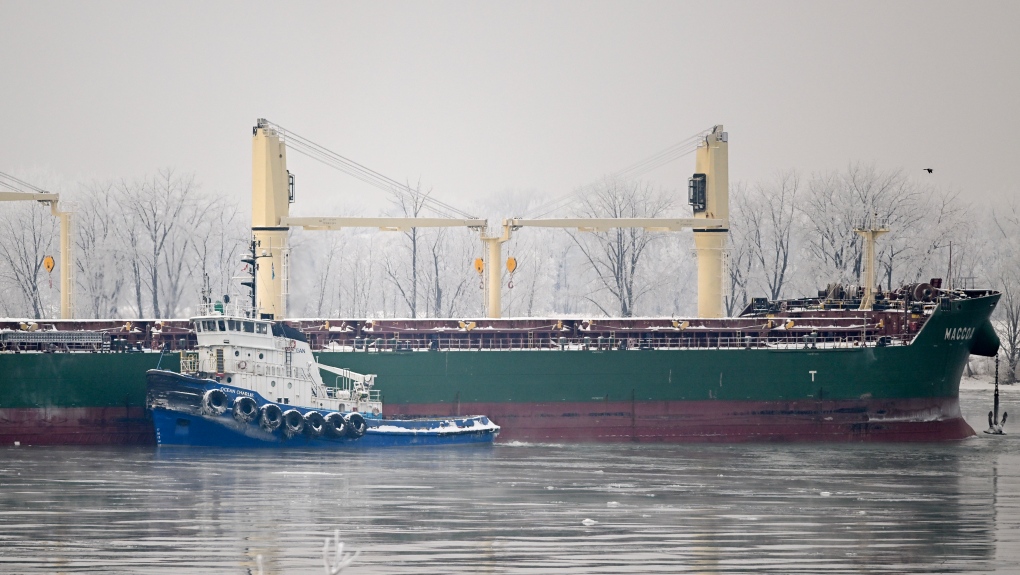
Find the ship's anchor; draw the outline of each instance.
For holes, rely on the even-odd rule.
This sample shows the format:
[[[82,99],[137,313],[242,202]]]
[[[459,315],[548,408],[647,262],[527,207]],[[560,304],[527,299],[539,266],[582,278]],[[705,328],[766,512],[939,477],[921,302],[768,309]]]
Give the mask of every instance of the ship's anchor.
[[[1001,422],[998,417],[999,409],[999,356],[996,354],[995,371],[994,409],[995,410],[989,412],[988,417],[989,428],[985,432],[986,434],[1005,435],[1003,428],[1006,422],[1008,416],[1008,412],[1003,412]]]

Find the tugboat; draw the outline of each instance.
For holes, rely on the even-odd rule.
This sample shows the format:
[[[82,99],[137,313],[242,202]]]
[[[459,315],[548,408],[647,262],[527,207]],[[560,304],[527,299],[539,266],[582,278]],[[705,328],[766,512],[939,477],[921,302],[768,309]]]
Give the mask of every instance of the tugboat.
[[[146,372],[146,406],[151,410],[158,446],[289,447],[330,448],[493,443],[501,428],[483,415],[445,418],[383,419],[380,392],[374,388],[375,377],[316,363],[304,334],[282,323],[261,319],[224,298],[226,303],[205,304],[202,315],[191,319],[198,341],[197,351],[182,353],[180,373],[157,368]],[[320,370],[336,375],[334,385],[325,385]]]

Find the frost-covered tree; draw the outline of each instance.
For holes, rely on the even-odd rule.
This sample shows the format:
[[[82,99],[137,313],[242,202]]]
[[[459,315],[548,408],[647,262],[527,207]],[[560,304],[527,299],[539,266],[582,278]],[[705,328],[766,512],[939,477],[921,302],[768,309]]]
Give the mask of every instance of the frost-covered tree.
[[[41,318],[47,315],[47,302],[54,298],[44,298],[42,287],[45,282],[44,258],[52,253],[58,242],[58,223],[47,207],[32,203],[6,204],[0,212],[0,265],[0,279],[14,289],[4,291],[4,307],[16,313],[20,311],[34,318]],[[14,293],[24,304],[20,306],[13,302]]]
[[[756,261],[754,253],[754,237],[756,230],[752,213],[755,208],[747,186],[739,182],[731,185],[730,196],[730,217],[729,246],[726,253],[726,279],[728,283],[724,303],[727,316],[732,316],[742,310],[749,303],[748,288]]]
[[[119,318],[121,301],[127,281],[126,253],[118,244],[118,230],[122,222],[120,205],[117,201],[114,185],[110,183],[93,182],[80,187],[75,218],[76,280],[77,284],[76,311],[79,316],[90,318]]]
[[[1005,382],[1014,384],[1018,379],[1018,364],[1020,364],[1020,203],[1014,200],[1007,205],[1001,206],[993,213],[996,258],[990,270],[994,287],[1002,293],[995,317],[1006,363]]]
[[[593,289],[583,297],[606,315],[614,315],[609,309],[616,307],[622,317],[633,317],[639,300],[650,290],[650,284],[643,275],[642,258],[654,243],[664,241],[665,235],[640,228],[617,228],[604,232],[568,232],[596,277]],[[673,195],[644,183],[607,178],[601,185],[590,189],[579,199],[575,214],[579,217],[602,218],[636,218],[665,216],[673,205]],[[605,293],[611,294],[611,303],[601,296]]]
[[[774,301],[782,297],[790,271],[791,265],[793,231],[797,215],[796,208],[800,186],[800,178],[796,171],[785,171],[777,174],[773,179],[758,183],[749,191],[747,205],[742,208],[746,215],[747,234],[750,247],[750,257],[754,259],[758,272],[759,281]]]
[[[808,181],[805,192],[798,204],[805,219],[802,239],[807,257],[807,274],[822,281],[854,284],[861,280],[863,268],[863,241],[853,230],[877,223],[885,223],[895,230],[909,230],[920,222],[923,210],[920,194],[900,170],[880,172],[874,167],[858,163],[850,165],[845,172],[833,172],[815,175]],[[890,243],[886,239],[878,249],[889,251]],[[894,254],[886,256],[890,264],[898,261]]]

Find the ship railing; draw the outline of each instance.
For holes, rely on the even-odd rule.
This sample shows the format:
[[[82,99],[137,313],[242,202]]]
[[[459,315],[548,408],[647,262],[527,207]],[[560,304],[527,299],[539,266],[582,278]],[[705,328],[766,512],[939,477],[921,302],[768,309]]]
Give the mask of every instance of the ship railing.
[[[251,318],[255,317],[254,309],[250,301],[241,301],[234,300],[226,303],[221,301],[209,302],[204,302],[199,305],[199,316],[218,316],[247,317]]]
[[[910,337],[892,337],[872,331],[859,333],[841,333],[836,335],[793,333],[763,337],[744,335],[733,336],[704,333],[679,336],[675,334],[646,337],[590,337],[570,338],[566,337],[524,338],[489,338],[467,339],[460,337],[426,336],[413,338],[355,338],[352,344],[346,345],[327,344],[323,349],[334,351],[379,353],[384,352],[460,351],[509,351],[528,350],[571,351],[580,350],[599,351],[622,350],[795,349],[843,349],[908,345]]]
[[[362,382],[340,376],[337,376],[334,386],[327,386],[327,395],[330,397],[361,401],[380,401],[380,390],[370,388],[365,386]]]
[[[0,333],[0,350],[17,351],[59,351],[63,352],[80,351],[96,352],[101,351],[109,351],[111,347],[111,337],[108,333],[93,331],[10,331]]]

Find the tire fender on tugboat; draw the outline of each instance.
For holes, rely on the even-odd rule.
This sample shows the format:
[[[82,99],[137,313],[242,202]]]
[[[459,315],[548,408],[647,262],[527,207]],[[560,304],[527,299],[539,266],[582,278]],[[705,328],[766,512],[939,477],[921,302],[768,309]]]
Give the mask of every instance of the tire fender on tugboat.
[[[283,423],[285,432],[291,435],[297,435],[303,432],[305,427],[305,423],[304,418],[300,412],[295,409],[290,409],[283,413]]]
[[[206,391],[203,397],[202,404],[203,411],[207,414],[216,415],[221,415],[227,410],[227,396],[221,389],[211,389]]]
[[[356,439],[361,437],[365,434],[367,427],[364,417],[360,413],[354,412],[346,415],[347,433],[348,437]]]
[[[259,414],[257,404],[252,397],[242,396],[235,399],[232,410],[234,419],[242,423],[251,423]]]
[[[283,420],[283,414],[281,408],[275,404],[265,404],[260,411],[260,426],[267,431],[271,432],[279,428]]]
[[[328,436],[338,438],[343,437],[346,435],[348,428],[345,418],[341,413],[336,412],[332,412],[324,417],[324,427],[325,431]]]
[[[316,437],[321,436],[325,429],[325,420],[321,413],[317,411],[310,411],[304,415],[305,428],[311,436]]]

